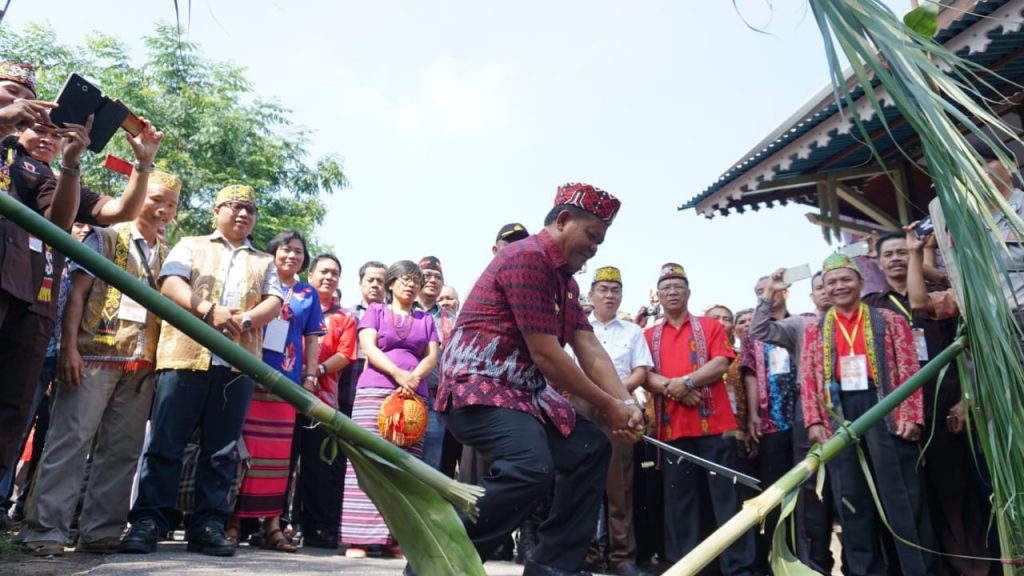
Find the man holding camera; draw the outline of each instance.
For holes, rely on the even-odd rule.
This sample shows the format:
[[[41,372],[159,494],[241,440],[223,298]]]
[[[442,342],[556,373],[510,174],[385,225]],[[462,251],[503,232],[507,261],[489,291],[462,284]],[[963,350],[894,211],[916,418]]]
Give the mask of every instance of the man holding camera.
[[[0,192],[9,194],[63,229],[69,230],[74,222],[107,225],[134,219],[141,210],[147,194],[148,174],[154,170],[153,161],[164,136],[147,122],[139,136],[127,138],[136,156],[135,170],[122,196],[117,199],[101,196],[81,186],[79,160],[89,144],[90,119],[85,125],[67,124],[62,129],[51,125],[47,113],[54,105],[35,101],[35,74],[31,66],[14,62],[0,62],[0,132],[8,132],[21,127],[20,137],[6,136],[0,145]],[[16,452],[43,364],[47,343],[54,328],[59,282],[64,264],[64,257],[5,218],[0,218],[0,363],[8,372],[0,381],[0,478],[4,475]],[[61,177],[56,179],[50,167],[59,152],[61,157]]]

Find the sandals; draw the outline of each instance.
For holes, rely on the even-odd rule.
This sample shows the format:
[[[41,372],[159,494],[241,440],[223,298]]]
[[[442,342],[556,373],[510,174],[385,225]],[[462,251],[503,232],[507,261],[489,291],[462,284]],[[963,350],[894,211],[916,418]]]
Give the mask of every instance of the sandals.
[[[288,541],[282,530],[278,528],[269,533],[264,534],[259,546],[262,549],[272,550],[281,552],[292,553],[296,552],[298,548]]]

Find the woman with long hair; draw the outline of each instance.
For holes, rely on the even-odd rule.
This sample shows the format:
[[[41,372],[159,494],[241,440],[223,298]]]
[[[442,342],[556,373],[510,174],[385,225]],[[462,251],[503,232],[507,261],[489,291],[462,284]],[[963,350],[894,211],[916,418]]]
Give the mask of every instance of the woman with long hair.
[[[357,383],[353,409],[353,421],[378,435],[378,413],[386,397],[397,390],[424,398],[428,395],[426,378],[431,372],[438,358],[439,338],[433,318],[422,311],[413,309],[413,304],[423,284],[423,272],[413,261],[403,260],[389,266],[385,276],[385,303],[373,303],[366,310],[358,326],[359,344],[368,361]],[[346,472],[339,541],[347,546],[346,557],[366,558],[368,550],[382,556],[400,557],[401,553],[383,518],[370,498],[359,488],[355,470],[349,462]],[[418,457],[422,457],[422,440],[404,449]]]

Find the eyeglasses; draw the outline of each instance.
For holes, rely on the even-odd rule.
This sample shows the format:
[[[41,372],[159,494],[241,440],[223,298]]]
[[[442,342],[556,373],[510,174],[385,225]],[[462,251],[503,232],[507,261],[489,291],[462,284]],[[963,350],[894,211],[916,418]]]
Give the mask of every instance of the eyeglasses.
[[[239,213],[243,210],[247,211],[250,214],[255,214],[258,212],[258,208],[254,205],[249,203],[234,201],[229,201],[221,204],[222,207],[226,207],[234,213]]]
[[[616,295],[622,295],[622,289],[618,287],[598,287],[594,289],[594,293],[598,295],[609,295],[607,294]]]
[[[424,282],[434,281],[441,282],[442,280],[442,275],[435,271],[424,271],[423,274]]]
[[[413,276],[404,276],[396,279],[396,281],[399,281],[406,285],[415,286],[417,287],[421,285],[421,281],[417,277]]]

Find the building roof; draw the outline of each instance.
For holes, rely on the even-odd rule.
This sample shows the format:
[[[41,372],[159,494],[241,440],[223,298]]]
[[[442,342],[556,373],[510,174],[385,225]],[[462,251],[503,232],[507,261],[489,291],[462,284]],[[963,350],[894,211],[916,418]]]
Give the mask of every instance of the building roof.
[[[816,206],[815,185],[810,176],[853,170],[874,164],[869,148],[862,144],[860,134],[846,111],[839,115],[832,86],[827,85],[702,192],[681,206],[679,210],[693,208],[706,217],[737,211],[793,201]],[[936,40],[957,54],[975,63],[997,71],[1002,78],[1019,82],[1024,78],[1024,28],[1024,0],[979,0],[969,11],[947,7],[941,16],[945,20]],[[899,160],[901,149],[914,154],[917,139],[914,130],[902,120],[899,112],[881,89],[872,87],[883,101],[885,122],[893,132],[890,136],[865,94],[862,86],[853,92],[857,110],[883,159]],[[1002,93],[1020,91],[1003,79],[988,77],[994,89]]]

